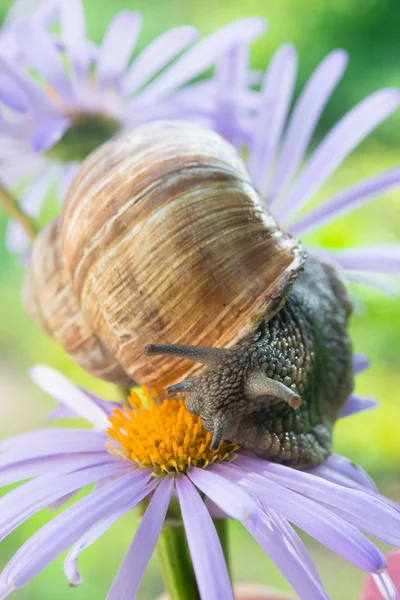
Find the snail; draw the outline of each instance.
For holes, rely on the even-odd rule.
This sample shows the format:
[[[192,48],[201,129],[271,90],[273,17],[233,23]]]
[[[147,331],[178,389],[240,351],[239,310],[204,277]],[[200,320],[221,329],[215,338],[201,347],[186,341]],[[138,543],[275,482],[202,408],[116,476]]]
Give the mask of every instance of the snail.
[[[300,242],[281,229],[271,214],[265,209],[236,150],[218,134],[194,124],[177,121],[160,121],[140,126],[132,132],[113,139],[95,151],[83,163],[70,188],[60,219],[50,224],[36,240],[23,294],[26,309],[67,351],[83,368],[104,379],[127,385],[136,382],[156,387],[184,397],[187,410],[199,415],[205,428],[212,434],[211,448],[217,448],[222,439],[233,441],[269,459],[301,468],[322,462],[331,453],[332,427],[352,389],[352,351],[346,325],[352,308],[343,282],[334,267],[307,256]]]

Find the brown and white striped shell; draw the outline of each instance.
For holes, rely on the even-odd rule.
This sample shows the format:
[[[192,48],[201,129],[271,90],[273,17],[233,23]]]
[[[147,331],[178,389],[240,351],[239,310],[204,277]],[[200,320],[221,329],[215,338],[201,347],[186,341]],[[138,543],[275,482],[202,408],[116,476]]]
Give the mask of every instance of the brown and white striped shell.
[[[78,300],[74,293],[66,272],[65,265],[60,250],[60,241],[59,220],[57,219],[44,228],[34,244],[31,264],[27,274],[23,291],[23,302],[30,316],[61,345],[70,356],[82,367],[97,377],[124,385],[128,385],[130,380],[120,365],[87,324],[81,312]]]
[[[36,243],[24,296],[28,311],[86,370],[106,379],[120,382],[125,379],[165,387],[200,368],[163,355],[150,360],[142,353],[146,344],[161,343],[230,347],[249,332],[263,315],[273,316],[283,303],[304,260],[301,244],[280,229],[274,219],[263,207],[242,161],[233,147],[214,132],[186,122],[160,121],[144,125],[125,135],[111,140],[85,160],[70,189],[62,214],[60,228],[55,223],[43,232]]]

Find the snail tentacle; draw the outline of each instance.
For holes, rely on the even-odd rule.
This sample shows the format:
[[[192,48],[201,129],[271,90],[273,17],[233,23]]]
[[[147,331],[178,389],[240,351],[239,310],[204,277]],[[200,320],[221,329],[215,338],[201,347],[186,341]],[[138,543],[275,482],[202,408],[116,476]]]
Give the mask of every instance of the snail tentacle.
[[[210,450],[217,450],[224,437],[226,431],[229,425],[229,422],[224,414],[221,413],[215,418],[214,423],[213,436],[210,445]]]
[[[146,355],[150,356],[155,355],[165,355],[188,359],[209,366],[219,364],[226,358],[230,356],[231,351],[226,349],[201,346],[188,346],[169,344],[164,345],[162,344],[150,344],[146,346],[144,351]]]
[[[198,378],[194,377],[193,377],[177,384],[170,386],[166,390],[168,394],[173,394],[179,392],[184,392],[189,391],[192,389],[196,379]]]
[[[301,398],[295,391],[280,382],[270,378],[261,371],[256,371],[249,374],[245,381],[245,393],[248,398],[255,399],[266,395],[275,397],[287,403],[292,408],[298,408],[301,404]]]

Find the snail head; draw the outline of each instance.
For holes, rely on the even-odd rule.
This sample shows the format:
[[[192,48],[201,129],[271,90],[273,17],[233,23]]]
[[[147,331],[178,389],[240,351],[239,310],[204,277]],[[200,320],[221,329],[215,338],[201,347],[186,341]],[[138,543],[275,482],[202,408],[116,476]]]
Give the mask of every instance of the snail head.
[[[186,408],[191,412],[200,416],[204,426],[213,436],[210,446],[212,450],[216,450],[223,439],[235,441],[244,417],[274,403],[278,400],[286,403],[294,409],[301,405],[301,399],[296,392],[282,383],[270,378],[258,368],[252,356],[251,348],[242,347],[234,349],[226,349],[198,346],[168,345],[148,345],[145,349],[145,355],[168,355],[199,362],[207,367],[201,374],[166,388],[169,394],[184,394]]]

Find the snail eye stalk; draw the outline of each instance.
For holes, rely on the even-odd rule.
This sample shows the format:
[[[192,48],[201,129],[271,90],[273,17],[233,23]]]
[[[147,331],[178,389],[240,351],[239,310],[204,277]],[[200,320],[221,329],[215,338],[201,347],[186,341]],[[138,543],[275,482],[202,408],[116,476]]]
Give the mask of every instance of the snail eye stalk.
[[[214,425],[213,436],[210,445],[210,449],[215,452],[219,447],[223,439],[224,434],[228,427],[229,423],[225,416],[220,414],[215,418]]]
[[[179,358],[183,358],[209,366],[213,366],[221,363],[225,359],[231,357],[231,351],[226,349],[200,346],[189,346],[169,344],[164,345],[162,344],[150,344],[146,346],[144,351],[147,356],[158,355],[164,355],[173,356]]]
[[[178,392],[186,392],[192,390],[196,379],[198,378],[194,377],[174,385],[167,387],[167,393],[170,394],[174,394]]]
[[[265,396],[273,396],[287,403],[292,408],[298,408],[301,404],[301,397],[293,390],[280,382],[270,378],[259,370],[249,375],[245,382],[245,389],[246,397],[253,399]]]

